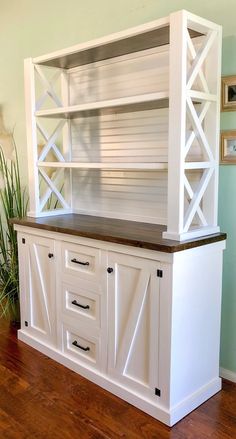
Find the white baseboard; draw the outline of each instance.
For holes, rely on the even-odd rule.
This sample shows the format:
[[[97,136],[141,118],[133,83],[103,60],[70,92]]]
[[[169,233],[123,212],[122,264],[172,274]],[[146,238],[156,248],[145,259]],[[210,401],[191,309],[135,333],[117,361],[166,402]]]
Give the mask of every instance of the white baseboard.
[[[220,375],[221,377],[233,382],[236,383],[236,372],[231,371],[224,368],[220,368]]]
[[[191,395],[190,395],[184,400],[171,409],[170,416],[170,426],[172,426],[181,419],[200,405],[206,401],[211,397],[220,391],[222,387],[221,378],[217,377],[199,389]]]

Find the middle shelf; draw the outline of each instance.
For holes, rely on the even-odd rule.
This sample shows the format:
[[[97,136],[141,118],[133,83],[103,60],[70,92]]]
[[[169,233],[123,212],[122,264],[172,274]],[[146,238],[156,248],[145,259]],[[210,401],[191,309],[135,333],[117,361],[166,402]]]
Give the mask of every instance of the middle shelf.
[[[101,114],[123,113],[156,109],[167,108],[169,105],[169,91],[160,91],[157,92],[118,98],[85,103],[77,105],[59,107],[35,111],[35,116],[38,117],[74,119],[81,116],[85,117],[89,117]],[[190,99],[193,99],[193,104],[199,104],[204,101],[214,102],[216,100],[216,96],[212,94],[198,91],[196,90],[190,90],[188,93]]]
[[[117,170],[115,169],[122,170],[122,169],[129,170],[168,170],[168,162],[139,163],[126,163],[128,162],[120,163],[111,163],[91,162],[87,163],[83,162],[65,162],[67,161],[59,162],[42,162],[38,161],[37,164],[38,168],[44,167],[45,168],[65,168],[88,169],[106,169]],[[197,162],[184,162],[184,169],[188,170],[201,169],[206,169],[210,168],[214,166],[214,162],[204,161]]]
[[[103,114],[108,114],[114,112],[120,112],[139,111],[162,108],[168,107],[169,101],[169,95],[168,91],[160,91],[162,92],[149,93],[145,94],[106,100],[93,102],[84,103],[82,104],[64,107],[58,107],[51,109],[35,111],[35,117],[63,118],[70,119],[80,117],[78,116],[89,117],[95,115],[99,112]]]
[[[68,162],[37,162],[37,165],[40,169],[41,167],[54,168],[66,168],[89,169],[114,169],[123,170],[121,169],[130,170],[167,170],[169,165],[165,162],[161,163],[101,163],[92,162],[94,163]]]

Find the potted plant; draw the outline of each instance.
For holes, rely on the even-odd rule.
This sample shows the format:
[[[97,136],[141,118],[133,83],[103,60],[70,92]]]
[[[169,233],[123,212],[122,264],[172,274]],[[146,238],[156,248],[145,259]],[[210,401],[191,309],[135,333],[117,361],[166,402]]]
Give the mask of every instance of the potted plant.
[[[0,132],[0,317],[4,317],[8,318],[13,322],[17,322],[20,320],[19,299],[19,281],[18,264],[17,237],[13,227],[9,220],[14,217],[22,217],[26,216],[28,200],[26,194],[26,188],[22,189],[17,151],[14,139],[13,134],[2,129]]]

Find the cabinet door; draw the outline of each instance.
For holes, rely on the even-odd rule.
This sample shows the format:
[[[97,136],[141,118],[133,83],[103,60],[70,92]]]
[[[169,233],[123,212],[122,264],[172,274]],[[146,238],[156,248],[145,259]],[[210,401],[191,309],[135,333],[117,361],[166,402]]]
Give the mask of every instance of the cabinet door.
[[[159,309],[159,279],[157,275],[158,263],[153,261],[137,257],[111,252],[108,257],[108,266],[114,270],[108,276],[108,301],[109,339],[108,360],[109,374],[125,386],[138,392],[154,400],[158,391],[158,355]]]
[[[22,235],[25,243],[20,246],[25,255],[25,274],[24,291],[21,295],[21,300],[26,302],[21,304],[24,310],[25,317],[22,325],[28,333],[50,345],[55,345],[56,339],[56,315],[55,292],[55,278],[56,280],[55,265],[54,242],[53,240],[31,235]]]

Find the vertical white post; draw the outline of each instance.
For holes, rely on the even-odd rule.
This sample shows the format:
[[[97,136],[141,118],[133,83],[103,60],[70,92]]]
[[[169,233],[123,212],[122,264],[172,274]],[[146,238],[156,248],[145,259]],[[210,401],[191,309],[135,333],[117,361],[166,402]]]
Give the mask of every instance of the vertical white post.
[[[220,101],[221,97],[220,93],[221,81],[221,56],[222,34],[222,28],[218,26],[216,38],[210,50],[205,62],[205,76],[211,93],[216,95],[216,102],[212,102],[204,120],[204,131],[208,140],[215,161],[214,172],[203,198],[202,204],[203,208],[203,212],[209,226],[216,227],[218,218],[218,185],[219,163],[219,144],[220,122]],[[214,64],[214,70],[212,67]]]
[[[170,52],[169,57],[170,61],[169,68],[169,136],[168,159],[168,208],[167,231],[163,235],[164,238],[174,239],[178,240],[180,235],[183,230],[184,208],[184,154],[186,139],[186,91],[187,69],[187,20],[186,11],[180,11],[170,15]]]
[[[71,153],[72,155],[71,146],[71,122],[68,118],[63,128],[63,155],[66,161],[71,161]],[[61,75],[61,93],[62,103],[64,107],[69,106],[70,104],[69,78],[67,70],[62,70]],[[64,186],[65,200],[69,205],[72,210],[72,169],[65,169],[64,172],[65,177]]]
[[[37,164],[38,157],[37,136],[37,130],[35,114],[35,68],[31,58],[27,58],[24,62],[25,97],[26,119],[27,146],[28,158],[28,168],[29,190],[29,202],[30,210],[28,213],[28,215],[33,217],[38,216],[40,211],[39,206],[39,180]]]

